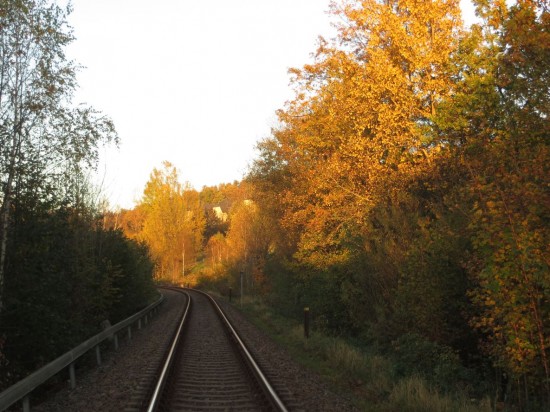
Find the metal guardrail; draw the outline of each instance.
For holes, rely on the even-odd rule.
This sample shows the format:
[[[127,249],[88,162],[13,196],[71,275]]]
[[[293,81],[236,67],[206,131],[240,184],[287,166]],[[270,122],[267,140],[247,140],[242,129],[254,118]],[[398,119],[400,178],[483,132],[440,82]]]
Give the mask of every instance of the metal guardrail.
[[[155,302],[132,316],[122,321],[92,337],[15,384],[4,391],[0,393],[0,411],[4,411],[19,400],[22,400],[24,412],[30,411],[30,407],[29,394],[36,388],[67,367],[69,367],[71,386],[72,388],[76,387],[76,382],[74,364],[76,360],[93,348],[96,348],[96,361],[101,365],[101,356],[99,348],[99,344],[108,339],[114,338],[115,349],[118,349],[118,338],[117,333],[126,328],[128,331],[128,336],[131,340],[131,325],[138,321],[138,328],[141,328],[141,321],[144,316],[146,324],[149,314],[162,303],[165,296],[161,294],[160,298]]]

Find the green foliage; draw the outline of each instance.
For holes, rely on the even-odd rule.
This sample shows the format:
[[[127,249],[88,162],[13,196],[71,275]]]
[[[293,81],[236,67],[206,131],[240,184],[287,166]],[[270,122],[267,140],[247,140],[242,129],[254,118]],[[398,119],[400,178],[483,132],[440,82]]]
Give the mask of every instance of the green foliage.
[[[432,342],[420,335],[412,333],[408,333],[401,336],[392,343],[392,354],[395,360],[395,371],[398,376],[407,377],[416,375],[420,376],[432,385],[444,391],[456,390],[456,386],[464,385],[472,383],[472,374],[463,366],[457,353],[449,347]]]
[[[14,234],[8,248],[8,263],[6,273],[6,304],[0,318],[0,335],[4,339],[3,355],[10,361],[0,369],[2,374],[11,378],[2,384],[11,383],[55,358],[101,330],[100,322],[108,318],[113,323],[121,320],[147,305],[156,294],[152,278],[152,267],[146,247],[124,237],[120,231],[104,230],[98,227],[90,213],[67,208],[52,210],[32,211],[17,209]]]
[[[418,335],[405,337],[401,342],[405,347],[399,349],[406,352],[395,355],[379,353],[371,347],[367,349],[355,346],[345,339],[326,335],[317,330],[312,332],[309,339],[305,339],[302,324],[294,319],[283,317],[272,308],[255,299],[246,299],[243,309],[252,321],[278,342],[289,350],[295,359],[323,376],[332,388],[337,389],[354,402],[363,411],[438,411],[469,412],[492,411],[488,397],[473,398],[465,389],[464,381],[473,386],[475,377],[461,366],[457,356],[452,350],[427,341]],[[438,377],[445,379],[445,386],[442,390],[432,383],[436,380],[430,375],[434,371]],[[435,356],[434,360],[423,360],[422,356]],[[416,368],[415,360],[424,364]],[[425,373],[427,377],[421,377],[417,372]],[[410,351],[405,345],[413,345]]]
[[[314,276],[309,276],[297,284],[299,298],[298,302],[302,304],[301,306],[309,307],[313,322],[313,326],[325,332],[330,332],[338,334],[343,333],[349,333],[353,331],[353,327],[341,298],[341,289],[343,278],[337,273],[328,272],[321,274],[316,273]]]
[[[105,273],[110,282],[109,288],[104,289],[103,294],[108,296],[110,307],[108,319],[113,323],[117,322],[147,305],[157,295],[153,282],[153,264],[149,256],[149,251],[146,245],[125,237],[121,230],[99,230],[97,234],[98,242],[97,252],[99,271]]]

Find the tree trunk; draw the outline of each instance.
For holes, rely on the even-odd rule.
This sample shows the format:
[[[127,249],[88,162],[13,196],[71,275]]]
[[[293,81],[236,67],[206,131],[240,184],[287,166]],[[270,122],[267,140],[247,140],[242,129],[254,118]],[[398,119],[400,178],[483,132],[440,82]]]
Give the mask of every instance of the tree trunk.
[[[15,63],[15,81],[16,87],[12,102],[13,112],[12,144],[7,172],[8,175],[4,190],[4,194],[2,205],[0,209],[0,312],[2,311],[4,304],[3,294],[4,290],[7,242],[9,235],[9,226],[10,214],[12,206],[12,186],[15,178],[17,161],[20,154],[22,139],[22,126],[23,120],[21,103],[24,86],[21,73],[19,56],[17,56]]]
[[[12,186],[15,174],[15,170],[16,162],[21,143],[21,139],[17,137],[20,135],[14,129],[12,153],[10,155],[10,163],[8,173],[8,178],[6,184],[2,206],[0,209],[0,312],[2,311],[4,303],[3,295],[5,274],[6,256],[7,244],[9,232],[9,225],[12,197]]]
[[[3,295],[4,285],[6,252],[7,244],[7,235],[9,224],[8,225],[9,219],[10,201],[9,196],[4,195],[4,199],[1,210],[0,217],[1,224],[0,225],[0,312],[2,311],[4,302],[3,301]]]

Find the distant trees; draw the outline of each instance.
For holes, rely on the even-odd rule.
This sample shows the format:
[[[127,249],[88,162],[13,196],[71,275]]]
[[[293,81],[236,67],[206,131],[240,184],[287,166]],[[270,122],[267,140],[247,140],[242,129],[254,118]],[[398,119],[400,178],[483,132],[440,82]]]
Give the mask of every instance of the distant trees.
[[[141,241],[148,246],[155,263],[155,275],[158,280],[180,283],[184,282],[194,284],[199,276],[218,277],[237,262],[242,266],[245,259],[251,265],[252,259],[247,260],[242,257],[254,255],[250,248],[252,244],[248,236],[256,232],[246,230],[253,227],[255,223],[248,223],[248,212],[256,206],[244,207],[247,196],[246,184],[236,182],[210,187],[203,187],[200,193],[190,187],[188,183],[181,184],[176,168],[169,162],[164,161],[161,168],[153,170],[146,185],[141,199],[132,210],[123,210],[116,213],[111,212],[106,215],[105,224],[111,228],[120,228],[129,238]],[[231,219],[242,224],[235,223],[230,233]]]
[[[156,275],[157,279],[183,283],[184,269],[186,273],[195,265],[203,246],[203,236],[205,221],[204,213],[199,200],[199,194],[187,185],[182,185],[178,180],[178,175],[175,167],[168,162],[164,162],[162,169],[154,169],[146,185],[142,198],[131,215],[141,215],[139,224],[132,226],[128,220],[125,230],[127,235],[144,242],[148,245],[152,256],[156,263]]]
[[[265,284],[263,267],[265,266],[265,259],[270,250],[272,234],[265,215],[259,209],[259,205],[249,199],[234,204],[230,212],[231,218],[231,224],[226,238],[230,257],[229,266],[236,268],[243,272],[247,286],[247,290],[262,288]]]
[[[233,182],[210,187],[203,187],[199,194],[201,204],[204,210],[206,219],[204,231],[204,251],[205,253],[204,268],[199,272],[207,277],[211,277],[224,276],[228,267],[234,266],[229,262],[234,262],[235,251],[228,238],[234,210],[245,201],[248,195],[248,189],[245,184],[238,182]]]
[[[208,262],[207,262],[213,270],[219,267],[228,262],[229,254],[229,247],[227,243],[226,238],[221,232],[217,232],[208,239],[205,249],[205,256]]]

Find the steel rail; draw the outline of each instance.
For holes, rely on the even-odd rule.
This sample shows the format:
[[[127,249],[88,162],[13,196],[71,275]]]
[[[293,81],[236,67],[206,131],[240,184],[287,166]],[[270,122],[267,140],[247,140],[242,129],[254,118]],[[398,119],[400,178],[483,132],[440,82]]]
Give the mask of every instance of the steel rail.
[[[288,410],[274,389],[271,384],[258,365],[250,352],[225,314],[216,301],[208,294],[201,291],[193,290],[204,295],[207,297],[214,307],[236,342],[239,350],[243,356],[245,361],[257,380],[269,401],[276,410],[283,412],[288,412]]]
[[[169,352],[164,363],[158,380],[148,405],[147,412],[153,412],[157,407],[171,368],[180,339],[182,330],[191,307],[191,300],[190,296],[187,292],[183,292],[179,291],[187,296],[187,304],[171,345]],[[178,289],[168,288],[171,290],[176,290]]]

